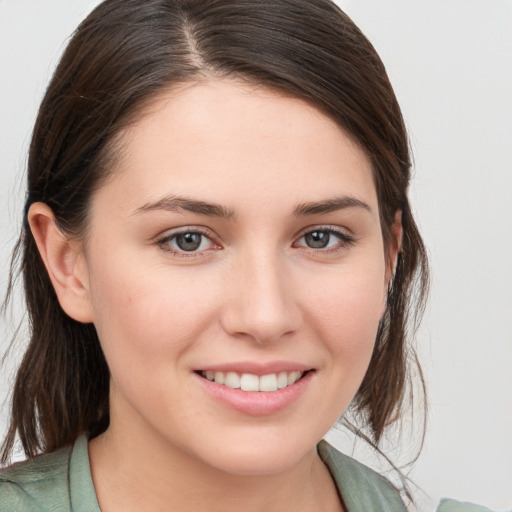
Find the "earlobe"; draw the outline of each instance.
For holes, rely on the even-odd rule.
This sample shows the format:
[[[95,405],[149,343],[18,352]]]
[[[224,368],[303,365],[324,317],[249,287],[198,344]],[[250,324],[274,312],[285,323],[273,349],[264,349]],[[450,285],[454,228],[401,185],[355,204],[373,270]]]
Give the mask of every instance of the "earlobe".
[[[62,309],[72,318],[80,322],[87,323],[92,322],[93,318],[87,285],[88,277],[86,264],[80,242],[75,240],[70,240],[57,225],[51,208],[44,203],[36,202],[31,205],[27,215],[30,228]]]

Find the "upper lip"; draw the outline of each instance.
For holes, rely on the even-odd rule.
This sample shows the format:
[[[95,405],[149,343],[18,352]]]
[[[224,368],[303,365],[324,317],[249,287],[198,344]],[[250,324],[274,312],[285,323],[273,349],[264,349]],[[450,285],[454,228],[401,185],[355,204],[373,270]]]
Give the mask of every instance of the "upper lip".
[[[234,372],[240,374],[244,374],[245,373],[259,376],[283,372],[299,371],[304,372],[314,369],[310,365],[289,361],[275,361],[264,363],[259,363],[252,361],[240,361],[238,362],[233,362],[217,364],[208,364],[197,369],[197,371]]]

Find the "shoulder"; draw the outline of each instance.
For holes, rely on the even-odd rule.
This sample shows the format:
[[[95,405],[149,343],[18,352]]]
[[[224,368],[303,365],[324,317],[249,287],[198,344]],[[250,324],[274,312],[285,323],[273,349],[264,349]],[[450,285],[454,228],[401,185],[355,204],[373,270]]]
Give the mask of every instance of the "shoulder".
[[[326,442],[322,440],[318,446],[318,453],[328,468],[343,499],[349,511],[358,512],[396,512],[407,511],[397,489],[383,476],[352,458],[339,452]]]
[[[339,452],[325,441],[321,441],[318,446],[318,453],[328,468],[343,499],[350,512],[405,512],[406,508],[396,488],[383,476],[352,458]],[[479,505],[448,499],[442,499],[436,512],[492,512],[492,510]]]
[[[451,499],[443,499],[440,503],[437,512],[492,512],[491,510],[485,507],[479,505],[463,502],[456,501]]]
[[[69,490],[69,463],[72,451],[72,446],[68,446],[50,454],[38,456],[33,459],[22,462],[0,470],[0,510],[24,511],[67,510],[66,505],[70,503]]]

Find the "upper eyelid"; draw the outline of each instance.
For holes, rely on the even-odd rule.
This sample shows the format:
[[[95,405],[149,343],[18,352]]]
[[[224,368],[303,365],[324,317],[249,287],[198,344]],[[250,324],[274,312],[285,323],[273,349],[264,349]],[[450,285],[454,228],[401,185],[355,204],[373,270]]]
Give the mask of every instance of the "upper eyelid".
[[[303,249],[326,254],[336,252],[341,249],[345,249],[355,244],[357,240],[355,236],[346,232],[342,229],[338,227],[328,226],[322,227],[315,227],[307,229],[294,239],[293,246]],[[333,235],[338,238],[338,243],[336,247],[326,248],[311,248],[305,245],[299,244],[297,243],[308,234],[315,231],[325,231]]]
[[[354,233],[349,229],[338,226],[328,225],[313,225],[302,229],[297,234],[294,238],[298,239],[314,231],[328,231],[335,234],[337,233],[346,237],[351,238],[355,238]]]
[[[159,245],[163,245],[169,241],[180,235],[188,233],[197,233],[207,238],[210,242],[214,244],[220,243],[217,241],[213,231],[205,227],[195,226],[186,226],[181,228],[176,228],[164,231],[155,238],[155,242]]]
[[[194,226],[186,226],[168,229],[160,233],[156,238],[158,240],[162,240],[170,238],[186,233],[198,233],[205,236],[210,239],[214,238],[214,232],[210,229],[206,227],[193,225]]]
[[[156,237],[157,243],[162,243],[176,236],[186,233],[198,233],[206,237],[214,243],[220,243],[218,240],[219,238],[214,231],[205,226],[195,225],[183,226],[166,230]],[[338,234],[344,238],[355,239],[355,237],[351,230],[343,227],[330,225],[310,225],[300,230],[293,238],[293,243],[295,243],[304,236],[314,231],[327,231],[333,234]]]

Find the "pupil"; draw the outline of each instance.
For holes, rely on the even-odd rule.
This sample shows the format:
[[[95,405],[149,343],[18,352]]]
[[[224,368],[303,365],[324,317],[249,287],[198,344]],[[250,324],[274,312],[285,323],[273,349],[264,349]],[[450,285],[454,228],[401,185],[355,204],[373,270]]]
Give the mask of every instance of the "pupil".
[[[198,233],[186,233],[177,236],[176,241],[177,246],[182,250],[187,251],[193,251],[198,249],[201,243],[201,239],[202,235]]]
[[[305,239],[308,246],[312,248],[324,248],[329,244],[330,234],[322,231],[314,231],[305,235]]]

